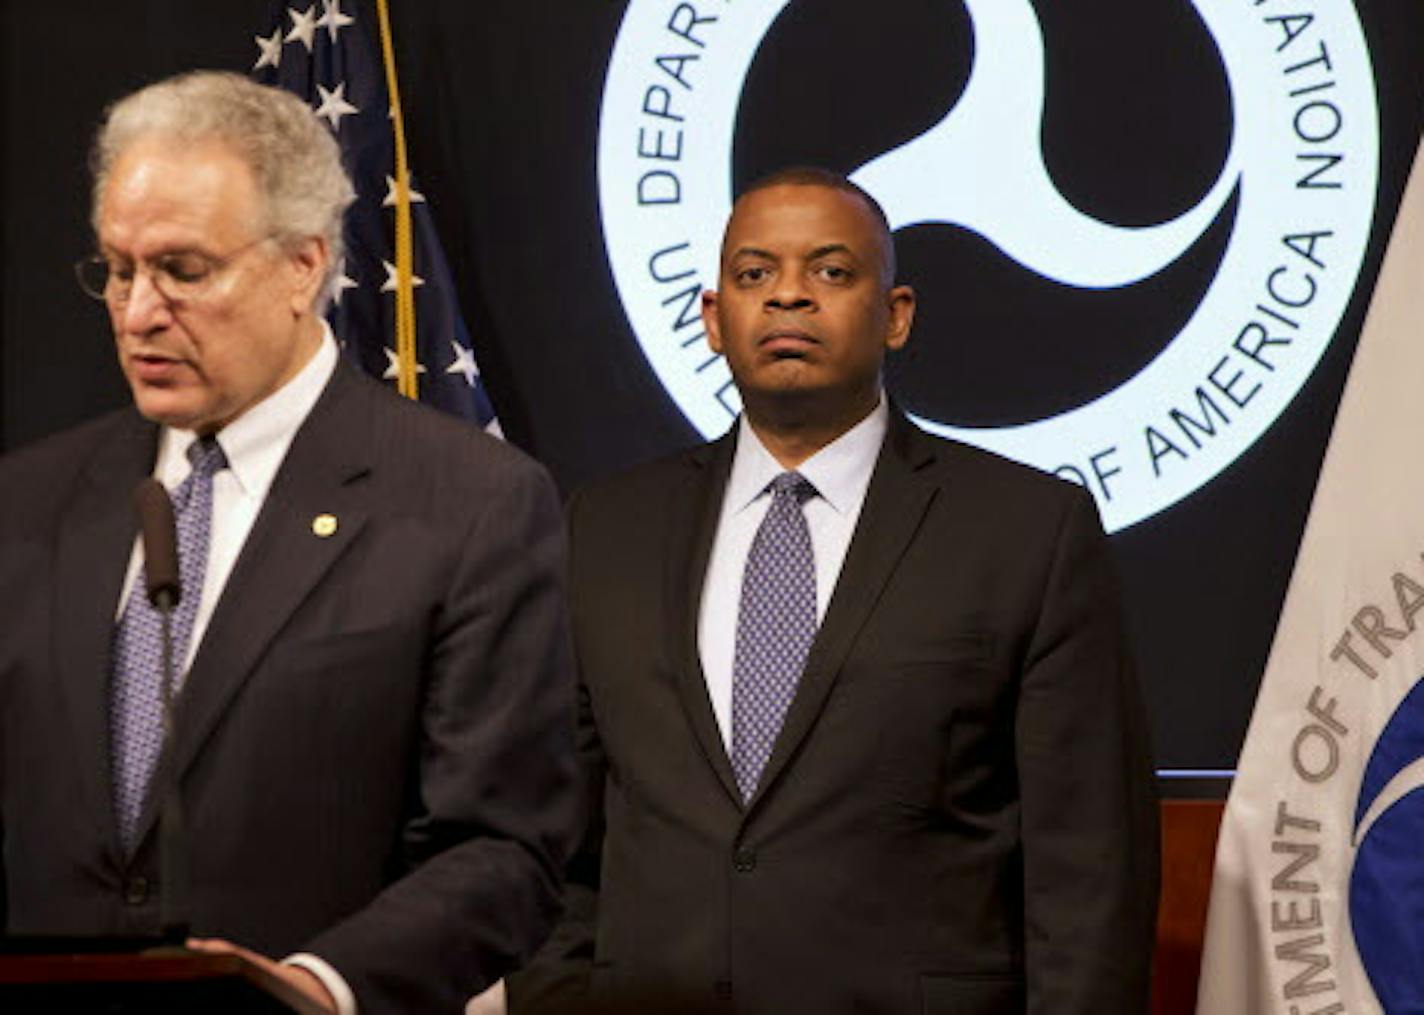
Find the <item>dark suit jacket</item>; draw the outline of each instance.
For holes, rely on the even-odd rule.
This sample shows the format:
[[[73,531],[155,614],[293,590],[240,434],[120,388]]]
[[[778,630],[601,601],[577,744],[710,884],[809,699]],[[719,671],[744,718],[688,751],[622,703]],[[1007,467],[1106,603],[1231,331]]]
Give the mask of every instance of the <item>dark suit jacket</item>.
[[[561,870],[576,829],[572,662],[562,595],[565,558],[559,504],[545,473],[519,452],[425,408],[403,401],[342,364],[293,442],[210,621],[179,699],[176,762],[187,819],[192,930],[225,937],[275,956],[305,949],[330,962],[354,988],[362,1012],[455,1011],[465,997],[507,972],[541,943],[556,915]],[[146,812],[144,837],[131,860],[118,852],[109,777],[109,656],[116,609],[136,530],[130,492],[154,466],[157,428],[124,410],[0,461],[0,796],[9,933],[124,934],[154,931],[158,914],[155,805]],[[311,523],[319,513],[337,517],[335,535],[318,538]]]
[[[1116,1013],[1145,1011],[1157,895],[1158,829],[1144,713],[1119,614],[1117,585],[1093,504],[1080,488],[965,446],[929,437],[894,415],[846,560],[785,724],[755,797],[743,808],[708,698],[696,643],[701,589],[734,447],[734,436],[589,489],[571,506],[571,592],[582,685],[581,746],[593,816],[584,849],[572,866],[568,914],[534,968],[512,981],[512,1011],[539,1009],[553,998],[607,997],[606,1010],[652,1005],[759,1013]]]

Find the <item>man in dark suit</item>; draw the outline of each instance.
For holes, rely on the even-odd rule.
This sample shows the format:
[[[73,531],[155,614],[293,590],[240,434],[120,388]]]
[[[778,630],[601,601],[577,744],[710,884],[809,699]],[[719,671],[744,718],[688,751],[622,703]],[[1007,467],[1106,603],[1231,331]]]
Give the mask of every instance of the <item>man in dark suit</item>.
[[[84,270],[88,288],[105,301],[135,406],[40,443],[0,462],[0,794],[9,934],[142,935],[158,928],[161,900],[179,892],[198,949],[247,953],[325,1007],[345,1013],[451,1011],[531,954],[557,917],[559,881],[576,825],[573,676],[562,590],[565,553],[557,497],[544,471],[511,447],[387,391],[344,364],[321,316],[340,252],[341,217],[352,193],[331,135],[299,99],[234,75],[195,73],[150,87],[113,107],[96,143],[95,224],[99,254]],[[184,589],[173,622],[179,676],[175,742],[162,746],[155,626],[145,627],[144,566],[130,493],[148,475],[173,490]],[[157,830],[161,788],[175,780],[186,817],[185,884],[162,884]]]
[[[594,1008],[785,1012],[1119,1013],[1145,1010],[1157,891],[1157,825],[1144,712],[1119,613],[1117,583],[1093,502],[1080,488],[972,448],[924,435],[884,400],[882,357],[908,340],[916,296],[895,284],[891,232],[875,201],[841,177],[805,168],[768,177],[738,199],[724,237],[718,291],[704,293],[703,317],[712,350],[724,354],[745,405],[741,421],[721,440],[584,490],[571,505],[571,597],[581,682],[580,744],[592,814],[584,848],[571,866],[569,912],[537,962],[510,985],[511,1011]]]

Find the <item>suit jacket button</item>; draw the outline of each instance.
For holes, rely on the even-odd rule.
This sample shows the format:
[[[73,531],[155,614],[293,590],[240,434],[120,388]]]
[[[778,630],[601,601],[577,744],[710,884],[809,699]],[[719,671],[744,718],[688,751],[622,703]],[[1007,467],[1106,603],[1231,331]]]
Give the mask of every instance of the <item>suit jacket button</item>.
[[[144,904],[149,899],[150,887],[148,880],[140,875],[127,880],[124,886],[124,900],[127,904],[136,906]]]
[[[748,873],[754,870],[756,866],[756,856],[755,851],[748,849],[738,849],[734,855],[734,866],[736,871],[744,873]]]

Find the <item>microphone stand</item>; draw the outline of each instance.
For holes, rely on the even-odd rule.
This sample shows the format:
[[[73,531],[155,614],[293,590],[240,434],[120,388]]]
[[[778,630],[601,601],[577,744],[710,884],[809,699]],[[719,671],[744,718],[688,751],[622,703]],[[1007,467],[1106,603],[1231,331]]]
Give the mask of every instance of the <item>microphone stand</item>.
[[[174,700],[175,673],[171,628],[176,596],[167,588],[158,590],[153,602],[161,616],[161,711],[164,745],[158,769],[163,784],[159,818],[160,935],[167,941],[181,946],[189,936],[186,895],[188,883],[188,873],[184,848],[186,837],[176,758],[176,726]]]
[[[172,615],[183,593],[177,551],[174,512],[167,490],[154,477],[142,480],[134,494],[142,532],[148,600],[160,614],[160,701],[163,744],[151,791],[159,794],[159,850],[160,936],[166,941],[181,946],[188,938],[188,875],[183,811],[179,788],[175,699],[176,672],[173,654]]]

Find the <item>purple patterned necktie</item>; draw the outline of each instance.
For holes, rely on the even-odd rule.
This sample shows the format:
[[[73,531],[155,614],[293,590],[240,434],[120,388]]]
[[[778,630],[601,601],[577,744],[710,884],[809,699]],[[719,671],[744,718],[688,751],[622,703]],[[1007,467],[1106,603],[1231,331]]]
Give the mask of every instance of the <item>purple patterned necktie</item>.
[[[126,854],[132,852],[139,819],[163,741],[161,688],[162,684],[161,615],[147,597],[145,569],[140,570],[114,635],[110,717],[113,790],[121,844]],[[170,619],[176,695],[202,591],[207,562],[211,521],[213,475],[226,466],[226,459],[215,438],[209,436],[193,442],[187,453],[193,471],[173,492],[181,590],[181,598]]]
[[[772,502],[752,542],[745,567],[735,642],[732,701],[732,765],[744,801],[751,799],[780,731],[816,632],[816,573],[810,533],[801,505],[817,491],[799,472],[784,472],[771,481]]]

